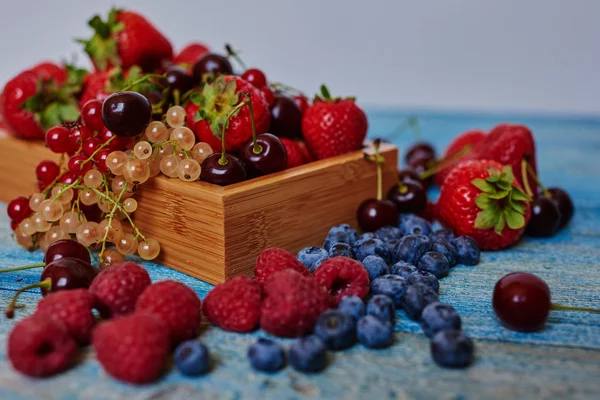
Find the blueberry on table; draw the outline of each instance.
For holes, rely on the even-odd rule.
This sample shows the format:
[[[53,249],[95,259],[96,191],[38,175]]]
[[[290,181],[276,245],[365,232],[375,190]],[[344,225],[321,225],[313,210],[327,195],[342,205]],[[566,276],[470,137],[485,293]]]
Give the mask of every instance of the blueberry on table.
[[[407,285],[412,285],[420,283],[430,287],[437,293],[439,292],[439,282],[437,278],[432,273],[425,271],[421,270],[417,270],[406,277]]]
[[[291,365],[298,371],[309,373],[314,373],[322,371],[326,367],[327,361],[327,353],[326,346],[320,338],[314,335],[310,335],[299,339],[292,344],[289,351],[289,360]]]
[[[438,239],[445,239],[448,241],[452,241],[456,237],[454,233],[452,231],[445,229],[440,229],[435,231],[434,231],[429,235],[432,240],[435,241]]]
[[[355,251],[359,247],[365,242],[368,240],[377,238],[374,232],[366,232],[359,236],[353,244],[353,247]]]
[[[402,297],[401,303],[403,308],[411,319],[418,321],[420,320],[423,309],[430,304],[438,301],[437,293],[430,287],[421,283],[417,283],[407,287]]]
[[[374,280],[371,284],[371,294],[376,295],[380,294],[388,296],[393,302],[396,308],[401,308],[402,302],[402,298],[407,287],[406,280],[400,276],[388,274]]]
[[[320,338],[328,349],[336,351],[346,349],[354,344],[356,336],[356,330],[355,321],[353,317],[339,310],[327,310],[318,317],[314,330],[314,334]]]
[[[388,249],[391,252],[389,253],[393,252],[393,251],[399,242],[399,239],[393,239],[385,241],[385,244]]]
[[[409,215],[409,216],[401,220],[398,226],[401,231],[403,235],[421,235],[428,236],[431,232],[431,224],[425,219],[415,215]]]
[[[312,272],[314,271],[314,264],[319,260],[323,258],[328,259],[328,252],[321,248],[315,246],[311,246],[302,249],[298,252],[297,257],[298,261],[299,261],[303,264]]]
[[[416,265],[418,261],[424,253],[428,251],[430,247],[430,243],[426,242],[418,236],[410,235],[401,238],[393,252],[392,257],[394,263],[398,263],[399,261],[403,261],[413,265]]]
[[[259,338],[256,342],[251,345],[248,349],[247,355],[251,365],[254,369],[265,372],[275,372],[283,368],[285,364],[285,355],[283,347],[273,340],[263,338]]]
[[[380,228],[375,232],[375,236],[379,239],[385,242],[389,241],[390,240],[399,239],[402,235],[401,230],[398,228],[394,226],[385,226]]]
[[[349,235],[343,231],[337,231],[333,232],[330,232],[327,236],[323,244],[323,248],[328,252],[332,246],[337,243],[341,243],[350,244],[351,240]]]
[[[390,252],[384,242],[380,240],[375,238],[364,241],[359,247],[355,248],[356,259],[361,262],[368,256],[373,255],[381,257],[386,263],[389,263],[391,256]]]
[[[347,234],[349,238],[349,240],[348,244],[353,245],[354,245],[355,240],[356,241],[358,237],[358,233],[355,228],[354,228],[348,224],[339,224],[341,225],[334,226],[330,229],[328,234],[331,234],[337,232],[343,232]]]
[[[421,326],[425,334],[429,337],[433,337],[436,333],[445,329],[451,329],[460,330],[462,325],[461,319],[458,313],[453,306],[440,302],[436,302],[430,304],[424,308],[421,317]]]
[[[427,252],[421,256],[417,264],[417,268],[420,270],[429,272],[436,276],[438,279],[443,277],[448,274],[449,268],[449,263],[446,257],[440,253],[434,252]]]
[[[479,262],[480,256],[480,249],[475,240],[468,236],[462,236],[455,238],[452,242],[456,250],[457,256],[457,263],[471,266],[475,265]]]
[[[338,305],[338,310],[351,316],[356,321],[360,318],[365,315],[365,305],[363,301],[360,297],[356,296],[347,296],[342,299]]]
[[[443,367],[454,368],[463,368],[468,366],[472,363],[474,356],[474,345],[471,339],[466,336],[462,331],[453,329],[445,329],[435,334],[432,339],[430,345],[431,353],[434,360],[437,364]]]
[[[198,376],[206,373],[210,368],[210,355],[207,346],[197,340],[190,340],[182,343],[175,349],[174,359],[177,369],[183,374],[187,376]]]
[[[380,256],[371,255],[364,258],[362,262],[363,265],[369,274],[369,278],[371,282],[377,278],[381,276],[385,275],[389,273],[389,269],[387,264]]]
[[[387,321],[394,322],[396,317],[395,310],[395,306],[391,298],[385,295],[379,294],[374,296],[369,300],[367,304],[366,311],[367,315],[372,315],[376,317]]]
[[[412,264],[408,263],[404,261],[398,261],[398,262],[393,265],[392,265],[390,273],[394,275],[398,275],[406,279],[411,274],[418,271],[417,267]]]
[[[431,251],[439,253],[445,256],[449,263],[449,266],[452,267],[456,265],[457,254],[454,246],[446,239],[442,238],[438,238],[432,242]]]
[[[329,252],[329,257],[335,257],[340,256],[349,258],[356,259],[355,253],[350,245],[345,243],[335,243],[330,247]]]
[[[393,338],[393,326],[389,321],[378,318],[372,315],[366,315],[359,320],[357,326],[357,337],[360,343],[367,347],[376,349],[388,347],[392,344]]]

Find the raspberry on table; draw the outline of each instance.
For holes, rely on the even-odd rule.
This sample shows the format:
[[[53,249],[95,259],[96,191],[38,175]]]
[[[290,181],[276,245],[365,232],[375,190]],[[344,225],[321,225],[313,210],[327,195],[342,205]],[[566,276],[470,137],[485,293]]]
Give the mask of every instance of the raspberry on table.
[[[258,326],[263,295],[261,285],[247,276],[237,276],[221,284],[215,286],[206,296],[203,303],[203,311],[208,320],[214,325],[225,330],[237,332],[249,332],[253,330]]]
[[[441,254],[436,252],[430,251],[422,255],[417,264],[417,268],[420,270],[429,272],[436,276],[438,279],[443,277],[447,275],[450,267],[448,260],[445,256]]]
[[[389,250],[385,243],[381,240],[376,238],[365,240],[360,246],[355,248],[356,258],[359,261],[361,261],[365,258],[370,255],[375,255],[380,257],[387,263],[389,263],[391,259],[391,255]]]
[[[259,338],[256,342],[251,345],[248,349],[247,355],[251,365],[254,369],[265,372],[275,372],[281,369],[285,366],[285,353],[283,347],[278,343],[272,340],[264,338]]]
[[[387,274],[389,275],[384,275],[374,280],[371,284],[371,294],[374,295],[380,294],[388,296],[393,302],[396,308],[401,308],[402,302],[402,297],[407,287],[406,280],[398,275]]]
[[[134,311],[137,299],[147,286],[151,285],[151,280],[147,271],[141,266],[132,262],[125,262],[102,271],[95,277],[90,286],[89,291],[94,297],[94,306],[100,313],[103,318],[109,318],[129,314]]]
[[[387,320],[378,318],[373,315],[366,315],[359,320],[357,326],[357,336],[360,343],[367,347],[376,349],[388,347],[392,344],[393,338],[393,327],[391,322]]]
[[[401,238],[392,254],[393,262],[396,263],[402,261],[416,266],[417,262],[425,252],[429,251],[430,243],[417,236],[409,235]]]
[[[368,272],[360,262],[346,257],[334,257],[324,262],[317,270],[314,275],[315,280],[320,284],[325,287],[329,294],[331,306],[337,306],[343,297],[355,295],[361,298],[365,298],[369,291],[369,279]]]
[[[480,256],[480,250],[475,240],[468,236],[462,236],[454,239],[452,242],[456,250],[457,256],[457,263],[466,265],[470,266],[475,265],[479,262]]]
[[[199,376],[205,374],[210,370],[211,362],[210,353],[207,346],[203,343],[196,339],[182,342],[177,347],[174,354],[174,361],[177,368],[184,376]]]
[[[438,297],[436,292],[431,287],[421,283],[417,283],[407,287],[402,298],[402,307],[410,318],[416,321],[420,320],[423,309],[430,304],[438,301]]]
[[[444,303],[436,302],[430,304],[424,308],[421,317],[421,326],[425,334],[429,337],[431,337],[441,330],[448,329],[453,329],[460,330],[462,325],[461,319],[458,313],[453,306]]]
[[[415,215],[409,215],[401,220],[398,227],[401,231],[403,235],[419,235],[428,236],[431,232],[431,224],[425,219]]]
[[[387,295],[379,294],[374,296],[367,302],[366,313],[368,315],[372,315],[378,318],[394,323],[396,316],[395,310],[395,306],[392,300]]]
[[[329,252],[329,257],[338,257],[338,256],[351,258],[354,259],[356,258],[355,254],[352,247],[348,244],[344,243],[335,243],[330,247]]]
[[[385,226],[380,228],[375,232],[375,236],[379,239],[385,242],[392,240],[399,240],[402,236],[402,232],[399,227],[391,226]]]
[[[267,248],[257,257],[256,266],[254,272],[256,281],[262,283],[266,281],[269,277],[282,270],[291,269],[305,276],[310,275],[310,271],[291,253],[279,248]]]
[[[435,334],[430,343],[431,354],[435,362],[442,367],[457,368],[463,368],[468,366],[473,362],[474,356],[474,345],[471,339],[466,336],[462,331],[453,329],[445,329]]]
[[[327,351],[325,345],[321,339],[314,335],[312,335],[296,340],[291,346],[289,352],[289,360],[291,365],[298,371],[308,373],[314,373],[322,371],[327,366]]]
[[[285,337],[295,337],[305,335],[312,332],[318,316],[329,307],[329,294],[317,280],[309,276],[304,276],[295,270],[289,269],[275,274],[265,282],[264,287],[265,297],[262,304],[260,319],[260,325],[263,330],[276,336]]]
[[[155,381],[160,377],[164,369],[170,353],[171,345],[169,327],[155,315],[147,314],[135,314],[100,323],[93,333],[92,343],[97,359],[107,373],[115,378],[125,382],[140,384]]]
[[[169,329],[172,342],[175,345],[182,341],[190,339],[196,336],[200,324],[202,312],[202,306],[201,301],[196,292],[184,284],[173,280],[166,280],[149,285],[139,297],[136,304],[135,312],[155,315],[161,318],[167,325]]]
[[[48,315],[37,313],[20,321],[12,328],[7,341],[7,356],[13,367],[22,374],[32,377],[44,377],[56,374],[65,370],[72,365],[77,354],[78,349],[75,341],[70,334],[66,326]]]
[[[438,279],[434,275],[429,272],[421,270],[417,270],[409,275],[406,279],[407,285],[412,285],[420,283],[430,287],[437,293],[439,292],[439,283]]]
[[[398,262],[393,265],[392,265],[390,274],[397,275],[398,275],[406,279],[411,273],[418,271],[417,267],[412,264],[408,263],[404,261],[398,261]]]
[[[297,257],[298,261],[299,261],[308,268],[311,273],[312,273],[316,270],[316,266],[320,265],[324,261],[329,258],[328,252],[322,248],[314,246],[310,246],[302,249],[298,252]]]
[[[327,310],[320,315],[315,325],[314,334],[320,338],[325,344],[328,349],[336,351],[345,349],[350,347],[354,344],[356,337],[356,331],[355,320],[349,315],[339,310]]]
[[[90,341],[92,331],[96,322],[92,313],[93,303],[93,298],[86,289],[74,289],[49,293],[38,302],[36,313],[46,315],[55,320],[61,323],[66,327],[73,338],[80,344],[86,344]]]
[[[389,273],[389,269],[387,264],[380,256],[371,255],[364,258],[362,262],[363,265],[369,274],[369,278],[371,282],[377,278],[381,276]]]
[[[347,296],[342,299],[338,305],[338,310],[347,314],[354,318],[355,322],[361,317],[365,315],[365,306],[364,302],[360,297],[356,296]]]
[[[456,266],[457,255],[455,247],[447,239],[440,238],[433,241],[431,247],[431,251],[439,253],[443,255],[447,258],[450,267]]]

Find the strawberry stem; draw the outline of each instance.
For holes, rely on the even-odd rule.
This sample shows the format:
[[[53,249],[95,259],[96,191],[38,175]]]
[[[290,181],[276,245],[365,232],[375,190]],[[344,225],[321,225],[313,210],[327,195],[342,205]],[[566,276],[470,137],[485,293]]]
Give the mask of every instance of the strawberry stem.
[[[42,267],[44,267],[47,265],[43,262],[39,263],[33,264],[23,266],[8,268],[0,270],[0,273],[9,272],[13,272],[17,271],[30,269]]]
[[[14,310],[20,306],[15,305],[19,295],[23,292],[30,289],[39,287],[47,290],[51,290],[52,282],[51,278],[47,278],[37,283],[28,285],[21,288],[16,292],[8,306],[5,311],[6,317],[10,319],[14,317]]]
[[[585,312],[600,313],[600,309],[582,307],[566,306],[553,303],[552,303],[550,308],[553,310],[572,311],[580,311]]]

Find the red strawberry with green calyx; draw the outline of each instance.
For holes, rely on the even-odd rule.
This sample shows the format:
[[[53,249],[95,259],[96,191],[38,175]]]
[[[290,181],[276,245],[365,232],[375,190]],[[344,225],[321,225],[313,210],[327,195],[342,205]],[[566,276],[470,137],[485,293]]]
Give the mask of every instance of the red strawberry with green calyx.
[[[312,105],[308,107],[304,113],[302,123],[302,130],[306,143],[318,160],[343,154],[360,149],[366,136],[368,125],[367,117],[363,110],[356,105],[354,98],[332,98],[327,88],[322,84],[321,89],[321,96],[316,96]]]
[[[437,204],[438,216],[443,225],[450,229],[458,236],[471,236],[483,250],[497,250],[510,246],[519,240],[524,231],[531,214],[530,198],[523,190],[520,184],[515,177],[510,166],[503,166],[495,161],[485,160],[473,160],[462,162],[454,168],[443,184]]]
[[[229,114],[233,112],[237,105],[247,96],[252,103],[257,136],[267,132],[270,124],[270,116],[267,102],[259,90],[246,81],[236,76],[220,76],[211,84],[206,84],[201,92],[194,93],[191,97],[192,103],[200,107],[196,114],[195,134],[199,140],[207,143],[214,149],[220,149],[222,128],[226,122]],[[225,131],[225,149],[229,152],[238,150],[252,138],[252,123],[249,107],[243,107],[230,118]]]

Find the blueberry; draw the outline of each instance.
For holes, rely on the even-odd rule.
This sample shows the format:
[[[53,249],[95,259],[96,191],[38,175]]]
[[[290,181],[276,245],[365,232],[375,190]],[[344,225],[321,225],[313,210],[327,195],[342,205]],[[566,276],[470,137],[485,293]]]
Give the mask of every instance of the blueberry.
[[[360,297],[356,296],[347,296],[343,297],[338,306],[338,310],[351,316],[356,321],[360,318],[365,315],[365,305],[363,301]]]
[[[386,246],[390,252],[391,254],[398,243],[400,239],[394,239],[386,241],[385,242]]]
[[[447,258],[450,267],[456,266],[456,260],[457,256],[455,247],[448,240],[441,238],[443,239],[438,239],[433,242],[431,246],[431,251],[439,253],[443,255]]]
[[[177,347],[174,354],[174,359],[176,367],[183,375],[190,376],[196,376],[204,374],[210,369],[210,355],[207,346],[198,340],[190,340],[181,343]]]
[[[355,259],[356,257],[354,252],[352,248],[349,244],[343,243],[334,243],[330,248],[329,253],[329,257],[334,257],[341,256],[350,258]]]
[[[402,303],[402,297],[407,287],[405,279],[397,275],[388,274],[375,279],[371,284],[371,294],[375,295],[380,294],[388,296],[393,301],[395,308],[400,308]]]
[[[428,305],[439,300],[435,291],[430,287],[420,283],[415,284],[407,287],[402,298],[402,306],[410,318],[419,322],[423,309]]]
[[[356,328],[355,321],[350,315],[338,310],[327,310],[318,317],[314,330],[314,334],[320,338],[325,344],[328,349],[336,351],[346,349],[354,344],[356,336]]]
[[[391,268],[391,274],[398,275],[406,279],[411,273],[418,271],[418,269],[413,265],[404,261],[398,261],[398,262],[394,264]]]
[[[342,231],[339,231],[328,234],[323,244],[323,248],[327,251],[329,251],[331,247],[332,246],[337,243],[343,243],[350,244],[350,238],[346,232]]]
[[[355,241],[356,241],[358,237],[358,233],[355,228],[347,224],[343,224],[332,227],[331,230],[330,228],[328,235],[330,235],[337,232],[343,232],[347,234],[350,240],[348,244],[353,245]]]
[[[315,268],[314,266],[315,262],[324,257],[327,259],[328,257],[328,252],[321,248],[314,246],[304,248],[298,252],[297,257],[298,261],[304,264],[312,273]]]
[[[404,261],[410,264],[416,265],[418,261],[425,252],[429,250],[429,243],[424,241],[421,237],[411,235],[402,237],[393,252],[393,262],[396,263],[400,261]]]
[[[377,278],[381,276],[389,273],[389,269],[387,264],[380,256],[371,255],[364,258],[362,262],[363,265],[369,274],[369,278],[371,282]]]
[[[393,301],[386,295],[379,294],[374,296],[369,300],[367,304],[366,311],[367,315],[371,315],[391,322],[395,322],[395,307]]]
[[[372,232],[366,232],[359,236],[353,245],[354,250],[356,251],[357,248],[365,242],[370,239],[372,239],[376,238],[375,234]]]
[[[439,292],[439,283],[438,279],[434,275],[429,272],[421,270],[416,270],[418,271],[412,273],[406,278],[407,282],[407,285],[413,285],[419,283],[423,284],[430,287],[437,293]]]
[[[431,224],[426,220],[416,215],[412,215],[400,221],[398,228],[399,227],[403,235],[421,235],[428,236],[431,232]]]
[[[447,329],[439,332],[434,335],[431,341],[430,346],[432,356],[435,362],[442,367],[459,368],[463,368],[468,366],[472,363],[474,356],[474,345],[471,339],[466,336],[461,330]]]
[[[454,239],[452,243],[456,249],[457,257],[457,263],[467,265],[475,265],[479,262],[480,256],[480,251],[479,247],[475,241],[471,237],[467,236],[461,236],[455,239]]]
[[[328,254],[327,256],[323,256],[318,258],[314,263],[312,267],[308,270],[312,273],[314,273],[320,266],[320,265],[329,259],[329,258]]]
[[[247,355],[253,368],[260,371],[269,372],[275,372],[283,368],[285,364],[285,355],[283,347],[273,340],[263,338],[259,338],[256,342],[251,345],[248,349]]]
[[[376,237],[381,240],[385,242],[389,241],[390,240],[399,239],[402,235],[401,230],[398,228],[394,226],[386,226],[379,228],[375,233]]]
[[[320,338],[314,335],[310,335],[299,339],[292,344],[289,351],[289,360],[291,365],[297,370],[303,372],[312,373],[321,371],[326,367],[327,355],[326,346]]]
[[[401,213],[398,218],[398,222],[397,225],[401,230],[401,225],[407,220],[416,216],[414,213]]]
[[[366,315],[359,320],[357,326],[357,336],[360,343],[369,348],[384,348],[389,346],[392,344],[393,336],[393,326],[389,321],[383,320],[372,315]]]
[[[378,239],[369,239],[362,243],[359,247],[355,249],[356,257],[357,260],[362,262],[367,256],[372,255],[376,255],[382,258],[386,263],[390,262],[391,255],[389,251],[384,242]]]
[[[451,241],[456,237],[452,231],[444,229],[440,229],[433,232],[429,235],[432,240],[434,241],[438,239],[445,239],[449,241]]]
[[[436,276],[437,279],[441,278],[447,274],[449,270],[449,263],[446,257],[440,253],[434,252],[428,252],[422,255],[417,264],[417,269],[429,272]]]
[[[421,317],[421,326],[424,332],[428,337],[432,337],[438,332],[445,329],[453,329],[460,330],[462,325],[460,316],[453,306],[444,303],[436,302],[430,304],[424,308]]]

